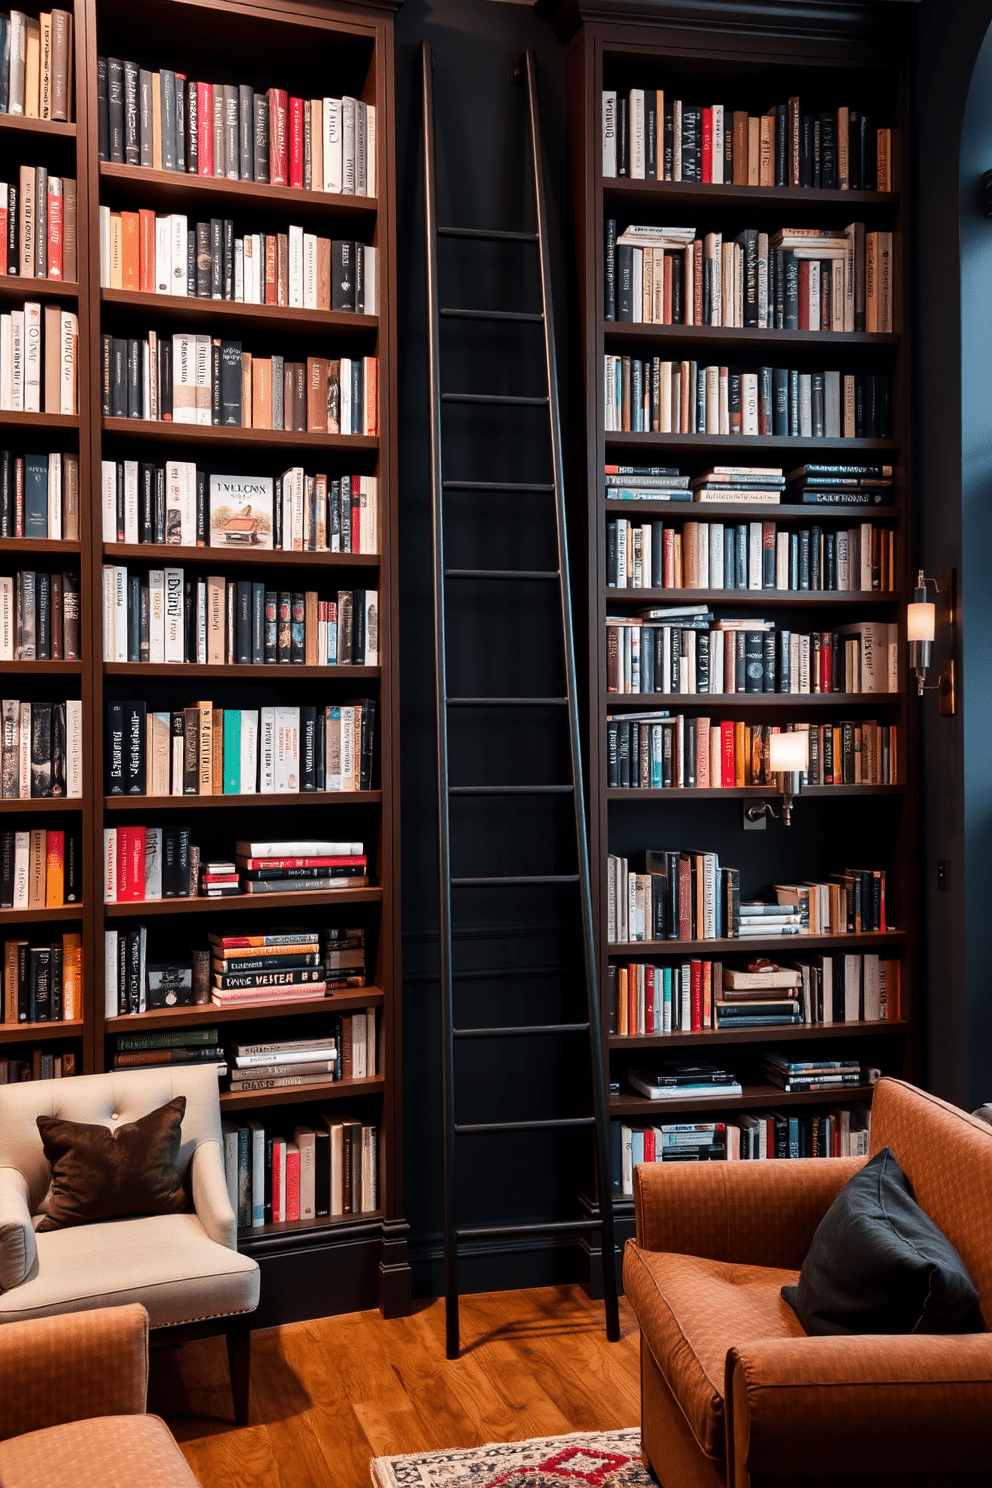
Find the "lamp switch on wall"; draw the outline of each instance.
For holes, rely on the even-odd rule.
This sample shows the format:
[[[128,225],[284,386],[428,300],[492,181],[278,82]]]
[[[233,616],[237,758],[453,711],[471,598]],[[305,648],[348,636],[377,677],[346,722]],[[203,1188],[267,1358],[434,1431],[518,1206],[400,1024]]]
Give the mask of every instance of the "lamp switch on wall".
[[[950,887],[949,861],[945,859],[937,859],[937,886],[940,891],[949,891]]]

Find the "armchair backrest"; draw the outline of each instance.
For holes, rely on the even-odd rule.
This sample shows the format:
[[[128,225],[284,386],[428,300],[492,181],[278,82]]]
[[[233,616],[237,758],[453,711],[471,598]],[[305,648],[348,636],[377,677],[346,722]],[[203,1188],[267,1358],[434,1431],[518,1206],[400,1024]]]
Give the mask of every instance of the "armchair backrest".
[[[945,1102],[902,1081],[885,1078],[876,1085],[872,1106],[871,1155],[888,1145],[909,1180],[917,1202],[959,1252],[980,1293],[980,1308],[986,1327],[992,1329],[992,1195],[992,1127]]]
[[[195,1148],[202,1143],[222,1140],[217,1073],[212,1065],[133,1070],[55,1080],[33,1081],[0,1087],[0,1166],[18,1170],[28,1183],[30,1212],[37,1213],[50,1187],[50,1173],[35,1119],[43,1114],[112,1128],[135,1120],[182,1094],[187,1098],[177,1171],[183,1179]]]

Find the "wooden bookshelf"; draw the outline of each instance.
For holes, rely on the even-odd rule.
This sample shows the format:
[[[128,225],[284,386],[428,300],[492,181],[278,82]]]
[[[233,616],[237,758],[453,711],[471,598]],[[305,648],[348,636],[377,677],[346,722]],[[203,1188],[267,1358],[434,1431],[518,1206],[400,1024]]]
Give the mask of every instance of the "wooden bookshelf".
[[[882,694],[622,694],[607,692],[606,615],[633,615],[644,605],[705,603],[720,617],[764,613],[804,630],[873,618],[899,622],[901,674],[905,665],[903,606],[915,576],[911,415],[907,341],[912,294],[907,259],[904,151],[908,114],[907,78],[897,31],[852,15],[815,19],[810,7],[786,4],[751,24],[746,10],[675,0],[657,17],[639,0],[541,0],[565,44],[569,144],[581,353],[574,361],[574,394],[582,410],[584,441],[571,488],[586,495],[572,519],[585,537],[586,630],[579,643],[587,657],[590,844],[602,1004],[602,1058],[612,1086],[613,1119],[680,1120],[686,1114],[796,1106],[815,1109],[871,1098],[870,1087],[790,1097],[760,1077],[760,1050],[783,1042],[815,1052],[818,1041],[844,1038],[865,1063],[913,1078],[919,1067],[917,987],[915,700],[905,690]],[[620,233],[633,222],[736,234],[745,228],[832,227],[863,220],[868,230],[892,230],[895,266],[893,331],[886,335],[626,323],[604,320],[604,232],[610,217]],[[842,105],[865,108],[893,133],[893,190],[859,192],[603,178],[601,126],[602,89],[660,88],[670,98],[761,113],[797,93],[814,112]],[[899,785],[806,788],[794,802],[791,829],[770,821],[760,834],[742,831],[742,809],[751,798],[777,795],[775,788],[640,789],[608,788],[605,715],[661,709],[680,714],[767,723],[873,719],[899,728]],[[609,1034],[608,975],[611,963],[725,959],[759,952],[791,960],[807,952],[838,953],[842,950],[879,950],[901,959],[901,1018],[887,1023],[709,1030],[634,1038]],[[893,438],[851,439],[605,431],[603,355],[627,353],[751,366],[765,364],[893,373]],[[635,870],[645,848],[714,850],[721,864],[741,869],[741,898],[769,898],[772,882],[824,878],[853,862],[887,871],[890,932],[882,935],[607,943],[607,855],[625,855]],[[792,529],[819,524],[831,529],[869,521],[895,530],[896,589],[885,593],[619,589],[606,586],[606,517],[642,521],[774,521]],[[852,462],[879,459],[896,466],[892,505],[877,507],[604,499],[604,464],[663,463],[694,476],[715,463],[781,466],[787,471],[804,461]],[[648,1102],[630,1090],[625,1073],[640,1062],[706,1048],[705,1056],[740,1074],[745,1095]],[[630,1202],[614,1192],[622,1214],[620,1237],[632,1233]],[[600,1256],[588,1241],[589,1285],[596,1289]]]
[[[74,813],[83,833],[83,904],[0,913],[4,937],[35,927],[82,930],[85,956],[83,1016],[72,1023],[0,1027],[0,1042],[21,1056],[34,1039],[57,1052],[59,1039],[77,1050],[77,1068],[90,1073],[111,1069],[117,1035],[222,1025],[226,1034],[270,1039],[327,1034],[330,1015],[377,1008],[377,1072],[366,1080],[221,1095],[225,1117],[241,1119],[264,1110],[267,1127],[287,1135],[322,1109],[357,1110],[378,1129],[378,1208],[345,1224],[266,1227],[259,1326],[378,1305],[390,1317],[409,1311],[410,1300],[402,1180],[399,936],[399,817],[395,191],[392,15],[402,0],[283,0],[268,9],[243,0],[151,0],[137,9],[126,0],[79,0],[74,11],[76,124],[54,125],[0,115],[0,153],[12,171],[22,160],[77,179],[78,284],[0,277],[0,309],[25,298],[57,299],[79,311],[78,416],[0,412],[0,429],[9,448],[79,450],[82,542],[3,540],[3,567],[80,567],[82,662],[11,665],[11,687],[23,676],[24,697],[82,696],[85,747],[83,800],[0,801],[3,822],[54,824],[53,812]],[[107,54],[209,81],[250,81],[259,92],[275,85],[303,98],[353,95],[376,107],[376,197],[353,197],[116,165],[98,159],[97,56]],[[105,702],[126,695],[160,703],[170,682],[178,698],[211,696],[227,706],[253,706],[260,686],[288,704],[374,698],[378,705],[373,788],[367,791],[181,798],[106,798],[103,755]],[[160,567],[164,563],[273,581],[272,588],[364,585],[379,588],[379,665],[374,667],[103,665],[102,564]],[[101,416],[101,333],[145,335],[150,327],[218,333],[310,355],[374,355],[379,359],[379,437],[212,427]],[[359,472],[377,476],[379,553],[244,552],[103,543],[99,496],[101,459],[190,460],[215,473],[246,470],[274,476],[293,464],[334,476]],[[362,240],[378,247],[379,314],[369,316],[100,290],[100,203],[118,209],[186,212],[190,222],[236,216],[239,231],[280,231],[299,223],[324,237]],[[368,988],[275,1006],[170,1008],[127,1017],[104,1015],[104,931],[147,926],[150,960],[205,944],[208,931],[289,922],[312,928],[364,927]],[[369,887],[115,904],[103,904],[102,834],[122,823],[187,823],[206,856],[230,857],[238,838],[317,835],[363,840],[369,860]],[[294,1259],[292,1288],[281,1282],[290,1253]]]

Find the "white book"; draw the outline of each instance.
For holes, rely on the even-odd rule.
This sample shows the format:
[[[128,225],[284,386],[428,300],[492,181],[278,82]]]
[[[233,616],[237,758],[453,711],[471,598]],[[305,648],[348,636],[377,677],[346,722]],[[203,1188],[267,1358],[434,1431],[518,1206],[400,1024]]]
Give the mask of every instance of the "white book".
[[[776,589],[783,590],[789,590],[789,568],[790,564],[789,533],[779,531],[776,535]]]
[[[366,1010],[366,1072],[369,1077],[374,1077],[377,1073],[377,1025],[376,1010],[373,1006]]]
[[[372,245],[359,245],[359,251],[363,252],[364,264],[365,285],[364,302],[364,313],[374,315],[378,313],[377,284],[377,248]]]
[[[24,411],[24,344],[25,318],[23,310],[11,312],[11,410],[16,411]]]
[[[8,313],[0,315],[0,409],[9,410],[13,409],[12,396],[12,370],[13,354],[12,315]]]
[[[171,719],[170,722],[171,796],[182,796],[184,792],[184,753],[185,741],[182,735],[174,736],[171,732]]]
[[[254,269],[255,235],[246,234],[242,242],[243,301],[247,304],[256,303],[254,292]]]
[[[355,783],[356,769],[355,746],[355,708],[351,706],[342,706],[340,710],[340,736],[341,790],[351,791],[357,788]]]
[[[725,124],[724,105],[712,105],[712,166],[711,175],[713,184],[724,184]]]
[[[274,708],[269,706],[260,708],[259,739],[259,792],[265,794],[275,793],[275,741]]]
[[[103,837],[104,843],[104,903],[111,904],[116,902],[117,880],[117,837],[116,828],[104,829]],[[115,966],[115,1003],[116,1001],[116,964]]]
[[[102,572],[103,662],[110,663],[115,660],[114,627],[115,623],[115,601],[114,597],[115,575],[115,565],[103,565]]]
[[[162,295],[171,294],[172,268],[172,217],[167,215],[157,215],[155,219],[155,275],[154,280],[155,292]]]
[[[602,173],[604,178],[614,178],[617,174],[616,126],[617,114],[617,96],[615,90],[604,90],[602,96]]]
[[[8,109],[11,114],[23,115],[25,111],[26,38],[28,18],[24,13],[12,10],[10,14],[10,51]]]
[[[289,257],[288,262],[288,300],[291,308],[304,308],[303,230],[301,226],[290,224],[288,234]]]
[[[299,1173],[299,1215],[301,1220],[312,1220],[315,1215],[315,1172],[316,1164],[315,1133],[311,1128],[297,1127],[294,1132],[294,1142],[300,1154]]]
[[[196,394],[196,336],[177,332],[173,337],[173,422],[188,424],[197,423]]]
[[[148,794],[159,798],[170,795],[170,714],[166,712],[148,713],[147,724],[148,755],[149,765],[149,785]]]
[[[341,101],[342,119],[342,165],[340,190],[342,194],[354,195],[356,191],[356,137],[357,99],[345,96]]]
[[[48,467],[48,533],[50,537],[59,538],[62,532],[63,519],[62,512],[62,460],[54,453],[49,456]]]
[[[364,664],[370,666],[377,666],[379,662],[378,633],[379,617],[378,590],[365,590],[365,631],[366,643]]]
[[[62,311],[60,326],[61,341],[60,354],[60,415],[74,415],[77,411],[77,376],[76,371],[78,340],[78,317],[74,312]]]
[[[323,103],[323,122],[324,128],[323,151],[323,190],[327,192],[340,193],[342,189],[342,100],[333,98],[324,98]]]
[[[365,191],[367,196],[374,196],[376,192],[377,129],[376,116],[376,109],[374,105],[364,105],[366,133],[366,147],[365,151],[366,165],[366,180]]]
[[[146,832],[145,893],[145,900],[160,900],[162,896],[162,827],[147,827]],[[152,715],[151,717],[160,717],[163,715]]]
[[[180,462],[181,516],[181,541],[183,546],[196,546],[197,536],[196,493],[196,467],[194,462]]]
[[[245,298],[244,291],[244,238],[237,238],[234,242],[234,274],[233,297],[235,302],[243,303]]]
[[[184,601],[185,595],[184,572],[182,568],[166,568],[164,572],[164,589],[165,601],[164,624],[164,662],[183,664],[185,659],[184,628]]]
[[[645,101],[643,88],[630,89],[628,107],[628,131],[630,175],[631,179],[645,179],[646,139]]]
[[[211,337],[207,334],[197,334],[195,338],[195,422],[199,425],[211,425]],[[195,526],[194,528],[194,546],[195,544]]]
[[[116,564],[113,575],[112,662],[127,662],[128,608],[127,604],[128,578],[127,567]]]
[[[275,756],[274,768],[275,780],[275,794],[299,792],[300,770],[300,709],[295,707],[276,706],[274,710]]]
[[[171,228],[170,237],[170,280],[168,292],[173,296],[188,297],[188,230],[187,215],[174,212],[168,220]]]
[[[257,791],[258,771],[259,717],[258,710],[246,709],[241,711],[240,744],[240,794],[253,794]]]
[[[344,435],[356,432],[353,422],[352,397],[352,366],[351,359],[342,357],[340,361],[339,381],[340,387],[339,411],[340,433]]]
[[[352,1017],[352,1066],[353,1078],[366,1078],[367,1074],[366,1057],[366,1041],[367,1037],[366,1022],[366,1015],[362,1013],[354,1013]]]
[[[106,1017],[115,1017],[119,1014],[117,977],[118,975],[118,930],[105,930],[104,992]]]
[[[41,412],[42,336],[40,303],[32,302],[24,305],[24,382],[23,405],[25,412]]]
[[[100,288],[111,288],[110,263],[110,207],[101,205],[99,209],[100,259]],[[4,199],[6,199],[6,189],[4,189]]]
[[[114,544],[117,540],[116,511],[116,461],[102,460],[101,465],[102,540],[104,544]]]
[[[748,524],[748,588],[754,590],[762,590],[762,521],[753,521]]]
[[[355,189],[356,195],[367,196],[369,192],[367,181],[367,153],[368,137],[367,120],[368,106],[359,99],[356,103],[355,126]]]
[[[304,233],[302,247],[303,271],[303,308],[314,310],[318,309],[317,298],[317,235],[312,233]]]
[[[10,576],[0,577],[0,661],[14,661],[15,609],[14,579]]]
[[[196,586],[196,605],[195,616],[197,628],[196,647],[197,663],[203,665],[208,662],[207,647],[207,594],[205,578],[198,578]]]
[[[139,462],[134,460],[124,460],[124,494],[125,542],[136,545],[139,540]]]

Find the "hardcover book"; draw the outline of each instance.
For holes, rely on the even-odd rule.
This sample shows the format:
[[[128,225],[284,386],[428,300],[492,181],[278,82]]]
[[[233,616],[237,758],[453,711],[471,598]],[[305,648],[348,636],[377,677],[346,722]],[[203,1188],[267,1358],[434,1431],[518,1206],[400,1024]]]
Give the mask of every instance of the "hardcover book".
[[[273,548],[273,483],[271,478],[211,475],[209,493],[210,519],[210,546],[237,548],[246,547],[269,549]]]

